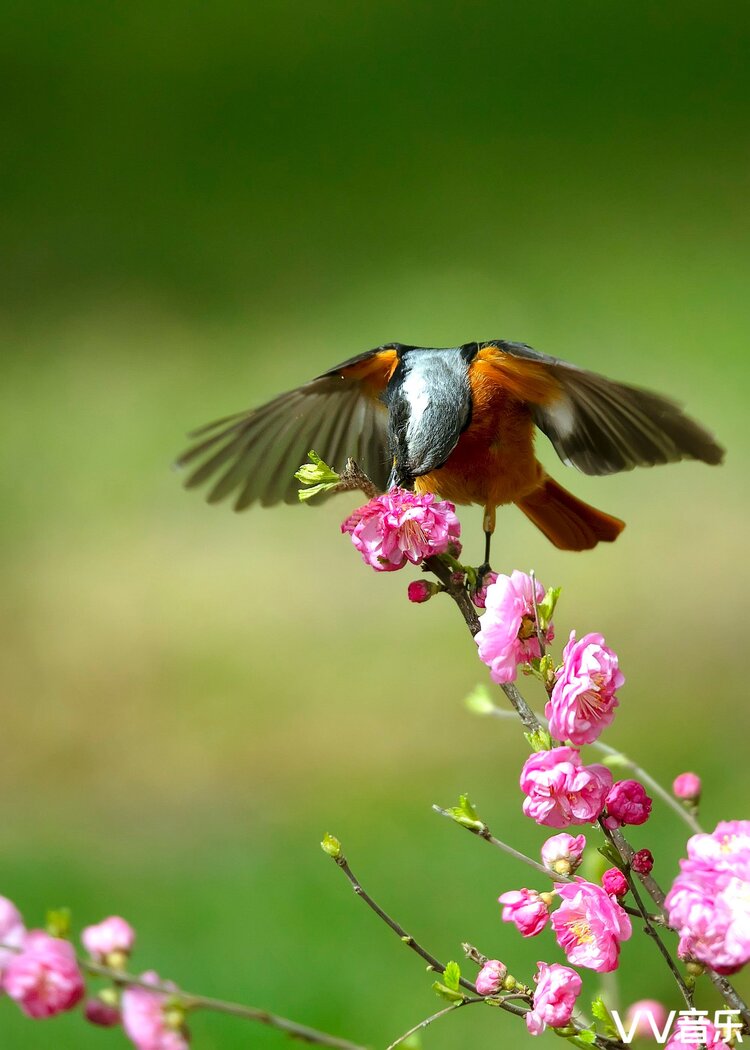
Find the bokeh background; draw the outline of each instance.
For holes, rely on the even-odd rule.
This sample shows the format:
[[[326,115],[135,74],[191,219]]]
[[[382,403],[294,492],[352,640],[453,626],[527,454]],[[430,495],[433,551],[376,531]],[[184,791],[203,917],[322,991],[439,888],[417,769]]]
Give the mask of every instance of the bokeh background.
[[[1,889],[38,925],[47,906],[69,904],[79,925],[119,911],[139,929],[138,968],[153,967],[190,989],[263,1006],[378,1047],[438,1007],[421,966],[357,900],[317,845],[324,830],[337,833],[369,890],[442,958],[456,957],[467,939],[528,978],[538,957],[558,957],[549,934],[527,944],[501,922],[495,896],[534,877],[429,812],[468,790],[498,834],[535,853],[544,836],[521,818],[516,776],[526,747],[514,725],[471,717],[461,701],[486,674],[448,601],[410,607],[404,594],[410,573],[379,576],[364,568],[337,528],[355,500],[234,515],[184,491],[170,464],[192,426],[259,402],[361,350],[391,339],[433,346],[504,336],[674,396],[716,431],[730,452],[721,470],[690,464],[599,480],[570,473],[545,450],[544,461],[580,495],[629,521],[619,543],[582,556],[556,552],[514,508],[501,515],[494,556],[500,568],[534,568],[543,582],[565,585],[557,632],[602,630],[618,651],[628,680],[610,742],[635,753],[665,782],[687,767],[705,776],[705,822],[748,815],[745,627],[747,476],[749,98],[747,5],[718,3],[474,2],[176,2],[111,4],[33,1],[3,5],[2,280],[0,635],[3,668]],[[0,1017],[4,1048],[125,1046],[124,1036],[89,1030],[74,1016],[35,1026],[5,1002]],[[521,1044],[521,1029],[496,1011],[468,1011],[427,1033],[426,1047]],[[647,995],[678,1003],[651,945],[626,944],[621,1003]],[[196,1047],[279,1047],[281,1035],[216,1016],[194,1018]],[[658,849],[658,877],[670,881],[684,842],[683,830],[661,805],[633,840]],[[463,513],[468,554],[481,559],[480,515]]]

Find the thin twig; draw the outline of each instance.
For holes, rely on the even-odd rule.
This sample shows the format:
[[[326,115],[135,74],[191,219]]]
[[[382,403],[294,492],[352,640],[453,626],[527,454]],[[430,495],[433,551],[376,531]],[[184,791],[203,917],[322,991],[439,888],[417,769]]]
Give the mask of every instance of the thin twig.
[[[352,871],[343,853],[331,858],[342,871],[350,883],[354,891],[400,939],[405,944],[428,964],[428,968],[438,974],[443,974],[445,970],[445,965],[429,952],[395,920],[383,910],[362,886]],[[476,985],[461,976],[459,984],[474,995],[478,995]],[[523,1016],[525,1011],[509,1003],[502,1003],[501,1008],[518,1016]]]
[[[471,833],[544,875],[553,882],[566,884],[575,883],[574,878],[556,872],[548,868],[499,839],[491,833],[487,825],[483,823],[482,828],[476,828],[456,820],[450,812],[436,805],[432,805],[433,810],[440,815],[449,819]],[[631,915],[641,918],[643,914],[639,910],[620,903],[621,908]],[[656,925],[665,925],[662,916],[649,914],[648,919]]]
[[[529,573],[532,585],[531,588],[532,602],[534,617],[535,631],[540,650],[540,654],[543,659],[546,654],[546,646],[543,632],[541,628],[539,614],[536,591],[536,585],[537,581],[533,568]]]
[[[81,970],[92,976],[108,979],[120,987],[135,987],[142,988],[152,993],[164,995],[177,1002],[184,1010],[204,1009],[263,1024],[283,1032],[289,1036],[312,1045],[331,1048],[331,1050],[366,1050],[362,1046],[297,1023],[268,1011],[232,1002],[186,992],[170,983],[147,981],[140,977],[121,970],[108,967],[78,956],[77,961]],[[15,945],[0,944],[1,949],[18,953],[23,950]]]
[[[424,1019],[400,1036],[388,1046],[387,1050],[393,1050],[407,1040],[413,1035],[429,1026],[434,1022],[464,1006],[486,1002],[482,997],[476,998],[468,998],[454,1003],[446,1007]]]

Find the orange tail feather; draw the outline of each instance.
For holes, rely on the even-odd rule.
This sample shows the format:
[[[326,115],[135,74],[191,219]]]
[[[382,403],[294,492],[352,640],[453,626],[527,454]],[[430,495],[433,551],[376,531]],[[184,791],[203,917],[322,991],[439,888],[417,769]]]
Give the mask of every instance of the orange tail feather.
[[[526,516],[539,528],[556,547],[564,550],[577,551],[591,549],[600,542],[613,542],[626,525],[623,521],[591,506],[578,499],[548,476],[541,486],[516,503]]]

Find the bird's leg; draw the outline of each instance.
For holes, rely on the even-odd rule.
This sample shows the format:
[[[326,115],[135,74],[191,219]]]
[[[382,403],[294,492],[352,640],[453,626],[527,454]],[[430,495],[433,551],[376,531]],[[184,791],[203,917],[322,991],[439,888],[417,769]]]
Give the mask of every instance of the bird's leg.
[[[496,519],[496,509],[494,505],[486,505],[484,512],[483,527],[485,535],[485,552],[484,561],[477,571],[477,587],[480,588],[483,584],[484,577],[491,571],[490,560],[491,539],[494,532]]]

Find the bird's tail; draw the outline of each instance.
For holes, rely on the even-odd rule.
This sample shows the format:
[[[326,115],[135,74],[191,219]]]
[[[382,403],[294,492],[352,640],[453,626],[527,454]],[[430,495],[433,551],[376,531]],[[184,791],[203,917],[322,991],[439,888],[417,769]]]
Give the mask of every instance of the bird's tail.
[[[517,504],[526,515],[547,537],[557,547],[564,550],[577,551],[593,548],[598,542],[613,542],[626,525],[623,521],[607,514],[578,499],[551,478],[546,476],[541,485]]]

